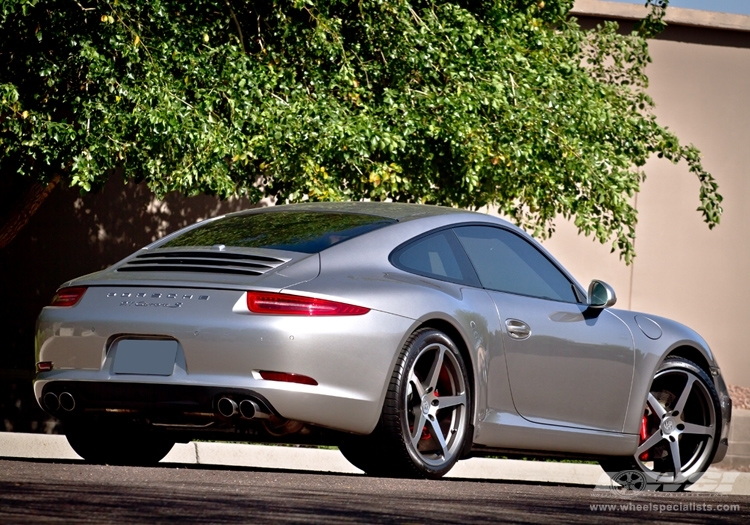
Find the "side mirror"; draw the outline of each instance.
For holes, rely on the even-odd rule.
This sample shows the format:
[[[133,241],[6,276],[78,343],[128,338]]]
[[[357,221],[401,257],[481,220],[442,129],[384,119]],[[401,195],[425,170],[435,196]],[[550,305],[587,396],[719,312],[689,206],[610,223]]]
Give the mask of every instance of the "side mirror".
[[[602,281],[596,280],[592,280],[588,288],[587,303],[591,308],[606,308],[612,306],[616,303],[617,299],[614,289],[608,284]]]

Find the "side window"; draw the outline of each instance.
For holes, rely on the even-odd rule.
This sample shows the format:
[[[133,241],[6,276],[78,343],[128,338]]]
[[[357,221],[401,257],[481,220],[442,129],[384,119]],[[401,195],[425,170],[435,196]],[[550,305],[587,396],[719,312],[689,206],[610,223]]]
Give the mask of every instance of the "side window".
[[[422,238],[395,251],[391,258],[391,262],[397,267],[410,272],[443,280],[462,282],[472,280],[472,276],[467,276],[466,268],[458,260],[453,246],[456,242],[452,232],[444,230]]]
[[[499,291],[568,302],[578,302],[573,286],[563,273],[535,247],[523,238],[507,230],[499,228],[480,226],[465,226],[454,230],[469,258],[483,287]]]

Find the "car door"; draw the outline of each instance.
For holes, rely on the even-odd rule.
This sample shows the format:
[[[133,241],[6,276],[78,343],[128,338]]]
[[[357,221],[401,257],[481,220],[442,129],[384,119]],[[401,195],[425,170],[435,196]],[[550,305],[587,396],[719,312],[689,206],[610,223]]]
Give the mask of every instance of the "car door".
[[[490,226],[465,226],[454,229],[482,284],[495,303],[503,332],[508,379],[515,408],[522,417],[533,422],[610,431],[622,431],[634,371],[634,352],[632,335],[623,321],[606,309],[592,310],[580,300],[573,283],[542,251],[521,236],[507,229]],[[503,377],[494,377],[489,380],[503,381]]]

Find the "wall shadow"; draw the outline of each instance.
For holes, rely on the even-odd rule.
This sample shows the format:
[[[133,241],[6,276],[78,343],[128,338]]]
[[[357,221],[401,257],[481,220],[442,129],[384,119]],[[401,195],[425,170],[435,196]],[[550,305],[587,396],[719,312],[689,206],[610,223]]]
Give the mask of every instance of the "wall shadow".
[[[0,275],[4,299],[0,304],[0,431],[52,431],[56,425],[37,406],[31,391],[31,378],[35,367],[33,342],[36,316],[52,297],[60,284],[75,277],[106,268],[141,247],[171,232],[206,218],[255,206],[247,199],[222,200],[204,195],[189,198],[175,192],[158,201],[145,184],[125,183],[121,176],[113,176],[99,192],[81,195],[77,189],[58,185],[25,227],[12,242],[0,251]]]

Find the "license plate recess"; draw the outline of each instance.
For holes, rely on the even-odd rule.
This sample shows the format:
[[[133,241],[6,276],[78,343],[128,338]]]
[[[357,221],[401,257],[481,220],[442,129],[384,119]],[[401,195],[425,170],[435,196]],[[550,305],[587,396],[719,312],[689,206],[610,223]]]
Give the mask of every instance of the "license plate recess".
[[[112,370],[114,374],[133,374],[167,376],[172,375],[178,348],[178,342],[174,340],[142,339],[119,339],[114,346],[114,361]]]

